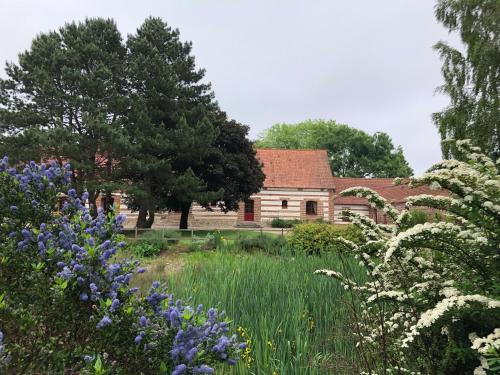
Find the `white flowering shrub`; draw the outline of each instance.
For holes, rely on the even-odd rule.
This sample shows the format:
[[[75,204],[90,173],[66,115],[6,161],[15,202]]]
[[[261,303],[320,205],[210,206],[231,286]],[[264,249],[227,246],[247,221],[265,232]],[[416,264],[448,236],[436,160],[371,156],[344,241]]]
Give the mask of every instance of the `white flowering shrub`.
[[[375,192],[364,188],[347,189],[342,194],[366,197],[373,206],[384,211],[394,222],[394,226],[379,225],[367,217],[351,212],[343,214],[363,231],[364,241],[360,246],[344,239],[339,240],[345,250],[354,255],[367,270],[368,281],[353,280],[344,266],[342,273],[332,270],[319,270],[315,272],[338,279],[350,292],[355,334],[360,356],[366,374],[491,374],[500,372],[500,188],[499,167],[467,141],[457,141],[456,146],[463,154],[463,161],[447,160],[434,165],[422,177],[411,181],[412,185],[427,185],[443,188],[448,194],[415,196],[408,199],[407,208],[423,207],[440,211],[444,220],[408,226],[409,211],[399,212]]]

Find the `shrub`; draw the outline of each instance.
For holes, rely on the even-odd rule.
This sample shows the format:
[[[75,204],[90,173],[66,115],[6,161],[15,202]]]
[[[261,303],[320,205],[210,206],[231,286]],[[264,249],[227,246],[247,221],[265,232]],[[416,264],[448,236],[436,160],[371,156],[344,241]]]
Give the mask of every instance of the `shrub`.
[[[245,237],[240,239],[236,241],[236,247],[244,251],[262,251],[267,253],[276,255],[280,254],[287,245],[286,241],[283,237],[274,235],[263,234],[253,237]]]
[[[166,231],[152,230],[143,234],[140,238],[138,242],[142,243],[146,243],[155,246],[160,251],[168,249],[169,245],[179,241],[167,241],[167,237],[168,238],[176,237],[176,233],[173,231]]]
[[[271,222],[271,227],[276,228],[291,228],[295,225],[300,223],[300,220],[294,219],[296,220],[290,220],[278,218],[274,218]]]
[[[134,273],[143,272],[138,263],[127,260],[112,263],[117,249],[126,245],[119,233],[125,217],[99,211],[97,217],[92,218],[84,205],[86,193],[80,199],[72,188],[67,193],[68,198],[60,212],[53,211],[62,188],[68,182],[71,172],[68,164],[62,169],[54,163],[48,166],[31,163],[21,173],[9,167],[5,157],[0,162],[0,367],[6,373],[95,373],[118,374],[153,373],[168,374],[214,373],[212,366],[219,362],[233,362],[240,350],[235,336],[227,337],[228,323],[222,314],[213,309],[205,311],[202,306],[192,308],[173,298],[159,282],[154,282],[146,296],[136,295],[136,290],[128,285]]]
[[[156,256],[160,253],[161,249],[153,244],[151,244],[147,242],[139,241],[131,246],[133,252],[135,256],[140,257],[152,257]]]
[[[337,239],[342,236],[350,239],[351,241],[358,242],[360,238],[360,232],[353,226],[349,225],[341,226],[337,226],[327,223],[305,223],[294,226],[292,233],[287,236],[288,243],[293,251],[302,252],[309,254],[319,254],[323,252],[331,251],[337,247]]]
[[[437,221],[435,215],[429,215],[424,211],[420,209],[410,209],[401,219],[399,223],[399,228],[410,228],[418,224],[423,224],[427,222]]]
[[[365,197],[377,208],[387,213],[396,224],[391,227],[378,225],[370,219],[353,213],[345,212],[362,231],[365,241],[361,245],[341,239],[346,252],[354,253],[366,270],[370,278],[369,282],[358,284],[351,275],[327,270],[316,271],[340,280],[352,294],[352,300],[359,300],[362,308],[353,310],[360,357],[366,373],[479,374],[491,374],[499,371],[500,355],[500,254],[500,181],[498,166],[467,141],[457,141],[456,146],[463,153],[465,161],[446,160],[433,166],[424,176],[411,182],[415,185],[441,186],[449,192],[450,196],[419,195],[408,199],[407,207],[426,207],[439,210],[448,217],[446,221],[428,222],[407,228],[409,212],[399,212],[373,191],[365,188],[351,188],[341,194]]]

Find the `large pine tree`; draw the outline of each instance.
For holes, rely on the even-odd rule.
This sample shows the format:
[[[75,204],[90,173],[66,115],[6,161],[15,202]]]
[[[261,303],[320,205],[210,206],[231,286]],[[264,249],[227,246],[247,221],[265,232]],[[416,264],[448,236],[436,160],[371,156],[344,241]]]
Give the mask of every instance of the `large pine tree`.
[[[182,42],[179,37],[179,31],[170,27],[159,18],[148,18],[134,35],[129,36],[127,42],[128,52],[127,69],[130,80],[130,96],[131,102],[127,126],[133,148],[123,158],[126,171],[125,175],[131,183],[129,187],[128,203],[139,211],[137,227],[150,227],[153,222],[155,211],[167,209],[181,210],[185,228],[192,200],[204,201],[222,196],[220,191],[209,192],[205,182],[195,173],[212,147],[217,134],[216,130],[208,118],[208,114],[215,106],[209,84],[203,83],[204,71],[196,68],[194,58],[191,54],[191,44]]]
[[[179,31],[170,27],[159,18],[147,18],[134,35],[129,35],[125,45],[112,20],[90,19],[82,23],[69,23],[57,31],[39,35],[33,42],[31,49],[19,55],[19,64],[7,64],[7,79],[0,81],[0,149],[20,160],[57,158],[70,161],[74,168],[74,182],[79,190],[88,190],[93,204],[99,193],[105,193],[105,209],[112,203],[111,192],[118,189],[125,190],[127,203],[139,212],[137,227],[151,227],[157,210],[178,210],[182,211],[180,227],[187,227],[188,216],[193,200],[210,209],[209,201],[218,200],[222,210],[237,208],[237,202],[260,190],[264,179],[250,142],[247,138],[248,128],[226,118],[214,100],[210,84],[204,81],[204,70],[196,68],[191,45],[180,40]]]
[[[124,95],[126,80],[123,73],[126,50],[114,21],[102,19],[88,19],[81,23],[69,23],[58,30],[38,35],[33,41],[30,49],[19,54],[19,64],[8,63],[6,67],[7,78],[0,81],[0,148],[17,160],[57,158],[61,161],[69,159],[73,168],[73,182],[80,191],[88,189],[90,201],[94,203],[99,192],[110,192],[118,187],[113,163],[114,155],[128,140],[124,137],[123,118],[128,103]]]
[[[434,120],[439,130],[442,139],[452,138],[459,139],[469,138],[476,144],[480,146],[495,160],[500,156],[500,100],[499,96],[500,84],[500,2],[496,0],[439,0],[435,9],[436,18],[451,32],[458,32],[463,43],[464,51],[457,49],[442,41],[434,45],[443,62],[442,70],[444,83],[439,89],[450,97],[450,105],[442,111],[433,115]],[[445,158],[461,156],[444,141],[442,151]]]

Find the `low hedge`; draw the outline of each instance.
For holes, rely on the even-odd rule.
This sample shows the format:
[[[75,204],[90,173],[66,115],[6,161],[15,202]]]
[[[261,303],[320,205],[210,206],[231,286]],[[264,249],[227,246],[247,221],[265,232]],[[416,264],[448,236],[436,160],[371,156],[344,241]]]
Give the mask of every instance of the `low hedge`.
[[[359,244],[362,240],[360,230],[351,225],[344,225],[340,226],[327,223],[315,223],[307,223],[295,225],[292,231],[287,237],[288,244],[293,251],[300,252],[304,252],[308,254],[319,254],[323,252],[335,250],[336,246],[335,239],[341,237]]]
[[[276,228],[292,228],[296,225],[301,223],[301,221],[296,219],[294,220],[284,219],[278,218],[274,218],[271,222],[271,227]]]

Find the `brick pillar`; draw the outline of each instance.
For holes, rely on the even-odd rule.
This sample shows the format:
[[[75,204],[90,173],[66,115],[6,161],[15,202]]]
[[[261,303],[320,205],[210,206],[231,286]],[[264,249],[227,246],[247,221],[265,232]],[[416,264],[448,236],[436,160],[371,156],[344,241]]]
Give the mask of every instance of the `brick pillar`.
[[[254,199],[253,197],[254,205],[254,222],[259,223],[261,223],[261,198],[259,197],[255,197]]]
[[[237,218],[237,222],[243,222],[244,220],[244,202],[242,201],[241,200],[238,204]]]
[[[300,218],[301,220],[305,220],[306,218],[306,201],[304,198],[301,202],[300,200]]]
[[[329,215],[329,219],[333,224],[334,220],[334,192],[333,190],[329,190],[328,203]]]

